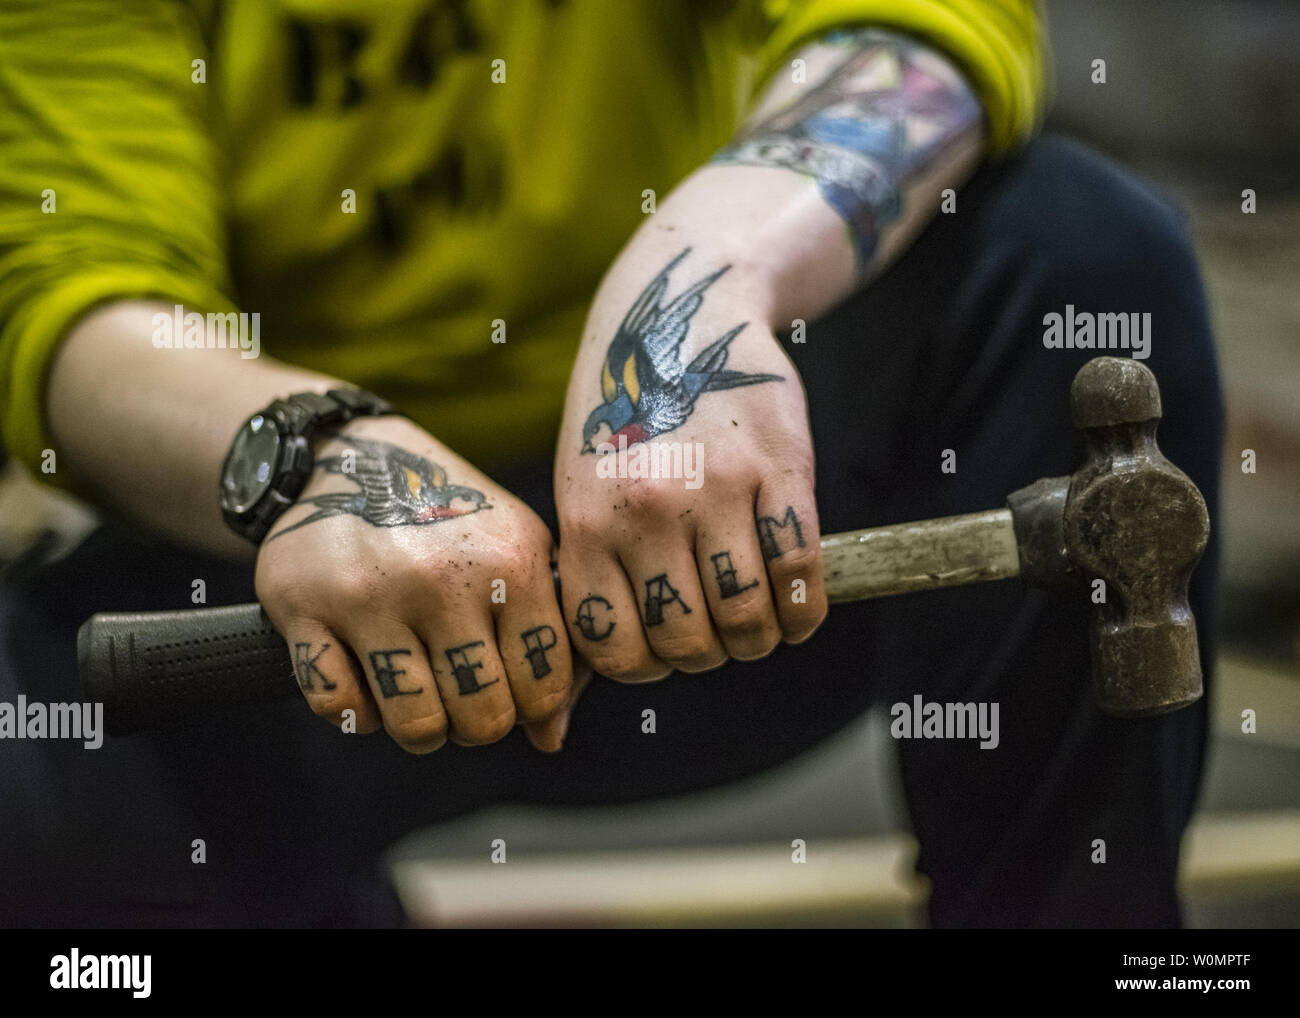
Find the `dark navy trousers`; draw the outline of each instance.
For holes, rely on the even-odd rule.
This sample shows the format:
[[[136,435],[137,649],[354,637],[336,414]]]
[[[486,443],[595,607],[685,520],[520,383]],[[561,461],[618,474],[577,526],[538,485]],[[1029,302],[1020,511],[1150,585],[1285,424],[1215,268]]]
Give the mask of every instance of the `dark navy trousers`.
[[[106,744],[92,753],[71,742],[0,741],[0,923],[7,925],[339,925],[397,920],[378,870],[377,854],[406,832],[492,803],[601,804],[683,793],[749,776],[809,749],[880,701],[998,702],[1001,743],[990,751],[969,739],[916,739],[897,742],[921,870],[932,880],[931,921],[940,926],[1174,926],[1181,920],[1174,886],[1180,839],[1197,797],[1206,737],[1206,702],[1159,719],[1119,720],[1100,715],[1090,692],[1086,604],[1009,581],[835,607],[812,641],[753,662],[633,688],[597,678],[576,709],[564,751],[551,758],[532,750],[518,729],[498,745],[409,757],[383,736],[343,736],[296,699]],[[1223,413],[1214,346],[1197,264],[1177,210],[1149,187],[1079,144],[1043,136],[1012,161],[986,167],[959,194],[956,214],[942,214],[887,273],[787,346],[808,391],[817,459],[817,495],[823,533],[1002,506],[1008,493],[1042,476],[1069,474],[1080,462],[1083,444],[1068,422],[1068,384],[1090,351],[1044,348],[1044,316],[1051,312],[1151,312],[1151,358],[1164,399],[1163,450],[1200,485],[1215,520]],[[75,700],[75,630],[94,611],[188,607],[192,579],[205,578],[210,604],[252,600],[251,572],[104,527],[68,558],[13,578],[0,592],[0,699]],[[1216,543],[1213,539],[1190,588],[1209,676],[1215,614]],[[547,461],[495,470],[495,476],[554,522]],[[657,735],[641,734],[641,710],[657,709]],[[205,840],[207,863],[191,863],[193,839]],[[941,471],[944,449],[955,452],[956,472]],[[1106,842],[1106,863],[1093,862],[1096,840]]]

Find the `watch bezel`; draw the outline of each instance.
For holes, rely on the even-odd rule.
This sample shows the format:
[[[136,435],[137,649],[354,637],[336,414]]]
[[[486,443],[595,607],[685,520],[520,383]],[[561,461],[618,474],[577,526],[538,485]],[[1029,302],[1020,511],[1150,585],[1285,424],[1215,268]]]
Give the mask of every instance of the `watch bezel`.
[[[305,487],[315,461],[308,436],[294,433],[290,422],[280,408],[274,406],[250,416],[241,426],[240,435],[259,415],[273,427],[277,441],[275,458],[271,466],[271,476],[265,488],[251,505],[241,510],[230,504],[225,483],[231,469],[236,446],[233,441],[222,467],[221,507],[224,518],[235,531],[253,542],[260,542],[278,517],[295,501]]]
[[[239,429],[228,451],[222,467],[222,509],[241,515],[252,510],[273,486],[277,469],[281,460],[285,434],[272,418],[263,412],[250,416]],[[274,441],[270,456],[266,458],[269,474],[264,480],[258,479],[253,486],[241,479],[238,487],[255,488],[256,493],[244,505],[242,496],[238,496],[241,504],[236,504],[236,496],[232,491],[233,472],[237,469],[242,471],[254,469],[263,457],[250,458],[247,451],[254,441],[263,440],[268,434]],[[254,429],[258,421],[262,422],[261,426]]]

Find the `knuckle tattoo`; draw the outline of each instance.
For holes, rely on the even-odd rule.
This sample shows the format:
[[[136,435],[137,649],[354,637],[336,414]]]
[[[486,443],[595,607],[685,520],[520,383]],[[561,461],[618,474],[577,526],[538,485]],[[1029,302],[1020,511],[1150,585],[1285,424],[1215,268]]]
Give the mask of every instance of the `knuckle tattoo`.
[[[547,623],[523,631],[520,635],[524,646],[524,656],[528,663],[533,679],[540,680],[551,674],[552,666],[547,653],[557,647],[559,637],[555,629]]]
[[[738,597],[749,591],[759,587],[761,581],[756,577],[750,578],[742,577],[733,562],[731,551],[725,550],[709,556],[713,569],[713,579],[717,585],[719,599],[725,600]]]
[[[661,573],[645,581],[644,624],[649,629],[663,624],[665,620],[665,609],[675,604],[682,615],[692,615],[691,609],[681,597],[678,589],[672,586],[666,573]]]
[[[614,618],[614,610],[611,601],[598,594],[590,594],[579,602],[574,619],[574,624],[583,638],[591,643],[601,642],[609,638],[617,624]]]
[[[787,506],[782,516],[759,516],[756,521],[760,545],[764,557],[769,563],[789,555],[792,562],[799,551],[808,547],[803,528],[803,523],[792,506]]]

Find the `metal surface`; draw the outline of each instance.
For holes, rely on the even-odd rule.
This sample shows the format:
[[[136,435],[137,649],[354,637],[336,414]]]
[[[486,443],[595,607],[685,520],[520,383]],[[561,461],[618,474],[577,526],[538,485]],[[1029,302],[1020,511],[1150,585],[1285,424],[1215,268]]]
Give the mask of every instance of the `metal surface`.
[[[1007,500],[1012,515],[1019,555],[1021,577],[1029,584],[1050,589],[1070,589],[1078,587],[1079,575],[1067,554],[1064,535],[1064,511],[1072,478],[1065,476],[1041,479],[1012,493]]]
[[[1093,679],[1098,702],[1105,711],[1126,717],[1165,713],[1194,702],[1202,696],[1202,678],[1195,620],[1187,600],[1188,580],[1209,539],[1209,519],[1205,502],[1193,482],[1163,456],[1154,438],[1162,407],[1154,374],[1132,359],[1106,357],[1092,360],[1078,372],[1071,388],[1072,414],[1086,436],[1086,461],[1072,478],[1063,521],[1067,555],[1089,583],[1088,591],[1096,603],[1096,578],[1105,581],[1104,602],[1094,604],[1091,638]]]

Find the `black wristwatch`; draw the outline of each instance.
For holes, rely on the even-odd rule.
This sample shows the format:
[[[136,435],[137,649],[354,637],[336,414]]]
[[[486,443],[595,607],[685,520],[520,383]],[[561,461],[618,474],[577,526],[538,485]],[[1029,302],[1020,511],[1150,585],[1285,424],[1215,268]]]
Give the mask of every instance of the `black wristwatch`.
[[[332,389],[323,395],[311,391],[276,400],[246,422],[236,434],[222,467],[219,502],[226,522],[239,535],[259,544],[276,520],[296,499],[307,483],[315,462],[312,437],[322,429],[338,426],[358,417],[398,414],[384,399],[358,389]]]

